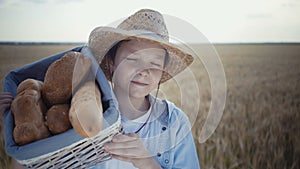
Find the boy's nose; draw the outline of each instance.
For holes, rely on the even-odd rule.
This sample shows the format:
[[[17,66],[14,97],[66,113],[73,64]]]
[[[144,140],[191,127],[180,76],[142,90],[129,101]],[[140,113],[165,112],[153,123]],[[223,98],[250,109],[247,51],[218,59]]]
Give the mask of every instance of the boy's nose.
[[[150,72],[150,67],[149,63],[146,62],[142,60],[140,60],[137,64],[137,70],[139,74],[144,75],[151,73]]]
[[[139,69],[138,74],[142,76],[146,76],[149,75],[150,71],[149,68],[145,68],[140,70]]]

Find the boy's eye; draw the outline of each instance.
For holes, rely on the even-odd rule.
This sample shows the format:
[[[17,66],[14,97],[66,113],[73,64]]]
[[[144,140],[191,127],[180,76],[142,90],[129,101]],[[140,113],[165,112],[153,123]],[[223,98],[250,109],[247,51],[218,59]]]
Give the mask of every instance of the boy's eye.
[[[151,63],[152,65],[159,68],[162,68],[162,65],[158,63],[152,62]]]
[[[126,58],[126,60],[132,61],[136,61],[138,59],[134,58]]]

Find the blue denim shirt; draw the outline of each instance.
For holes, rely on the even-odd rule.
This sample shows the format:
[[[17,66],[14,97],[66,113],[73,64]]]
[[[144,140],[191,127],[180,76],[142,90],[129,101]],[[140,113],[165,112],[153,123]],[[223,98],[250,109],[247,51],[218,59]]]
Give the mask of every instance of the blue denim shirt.
[[[155,111],[150,115],[155,117],[138,133],[143,140],[144,143],[155,159],[159,163],[162,168],[171,169],[200,169],[198,159],[190,124],[188,117],[178,108],[172,103],[166,100],[157,99],[154,110],[161,109],[163,108],[163,111]],[[111,169],[110,160],[101,164],[95,168],[107,169]],[[152,96],[149,98],[153,100]]]

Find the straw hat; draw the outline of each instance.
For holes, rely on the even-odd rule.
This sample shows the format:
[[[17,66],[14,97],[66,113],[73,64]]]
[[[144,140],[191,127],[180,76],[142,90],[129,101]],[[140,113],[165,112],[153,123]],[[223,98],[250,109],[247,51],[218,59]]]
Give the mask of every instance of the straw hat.
[[[88,45],[96,59],[99,62],[102,69],[108,80],[112,80],[110,78],[109,71],[104,61],[102,61],[105,55],[113,45],[120,41],[125,39],[138,38],[152,42],[158,43],[169,52],[169,61],[165,68],[164,72],[161,79],[161,83],[165,82],[183,70],[193,62],[193,56],[186,51],[180,49],[180,47],[170,43],[169,40],[169,36],[163,16],[158,12],[153,10],[147,9],[142,9],[132,15],[126,19],[115,28],[111,27],[97,27],[90,33]]]

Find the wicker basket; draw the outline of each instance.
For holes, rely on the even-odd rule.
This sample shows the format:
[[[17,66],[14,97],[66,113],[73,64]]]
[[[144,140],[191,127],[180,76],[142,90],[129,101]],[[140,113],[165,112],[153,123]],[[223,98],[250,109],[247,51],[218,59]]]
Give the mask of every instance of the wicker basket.
[[[18,160],[19,163],[29,168],[38,168],[42,169],[49,168],[86,168],[90,167],[107,160],[110,159],[110,155],[103,151],[103,144],[110,141],[114,135],[119,133],[120,129],[120,121],[118,120],[115,124],[104,130],[98,135],[92,138],[86,139],[81,140],[69,146],[63,148],[55,152],[53,152],[34,158],[26,160]]]
[[[120,121],[119,121],[108,128],[104,130],[98,135],[92,138],[86,139],[81,140],[69,146],[54,152],[49,153],[38,157],[26,160],[18,160],[20,164],[24,165],[28,168],[42,168],[40,169],[49,168],[86,168],[90,167],[107,160],[111,157],[103,151],[103,144],[111,140],[113,135],[117,134],[120,130],[119,125],[120,127]]]
[[[10,110],[5,112],[4,121],[5,145],[7,154],[16,159],[21,164],[29,168],[88,168],[111,158],[109,155],[103,151],[103,145],[111,140],[113,136],[121,132],[121,121],[116,100],[107,80],[102,71],[99,67],[98,64],[87,47],[78,47],[71,50],[63,52],[59,54],[51,56],[39,61],[33,63],[12,71],[6,76],[4,84],[4,91],[10,92],[16,97],[16,90],[19,83],[28,78],[32,78],[43,81],[44,80],[44,76],[50,64],[61,57],[68,52],[75,51],[83,53],[85,57],[90,57],[93,61],[92,71],[95,73],[96,80],[100,88],[102,95],[102,101],[104,113],[103,114],[104,119],[102,126],[102,131],[92,138],[82,138],[72,129],[60,134],[49,137],[23,146],[19,146],[14,142],[13,135],[14,123],[13,116]]]

